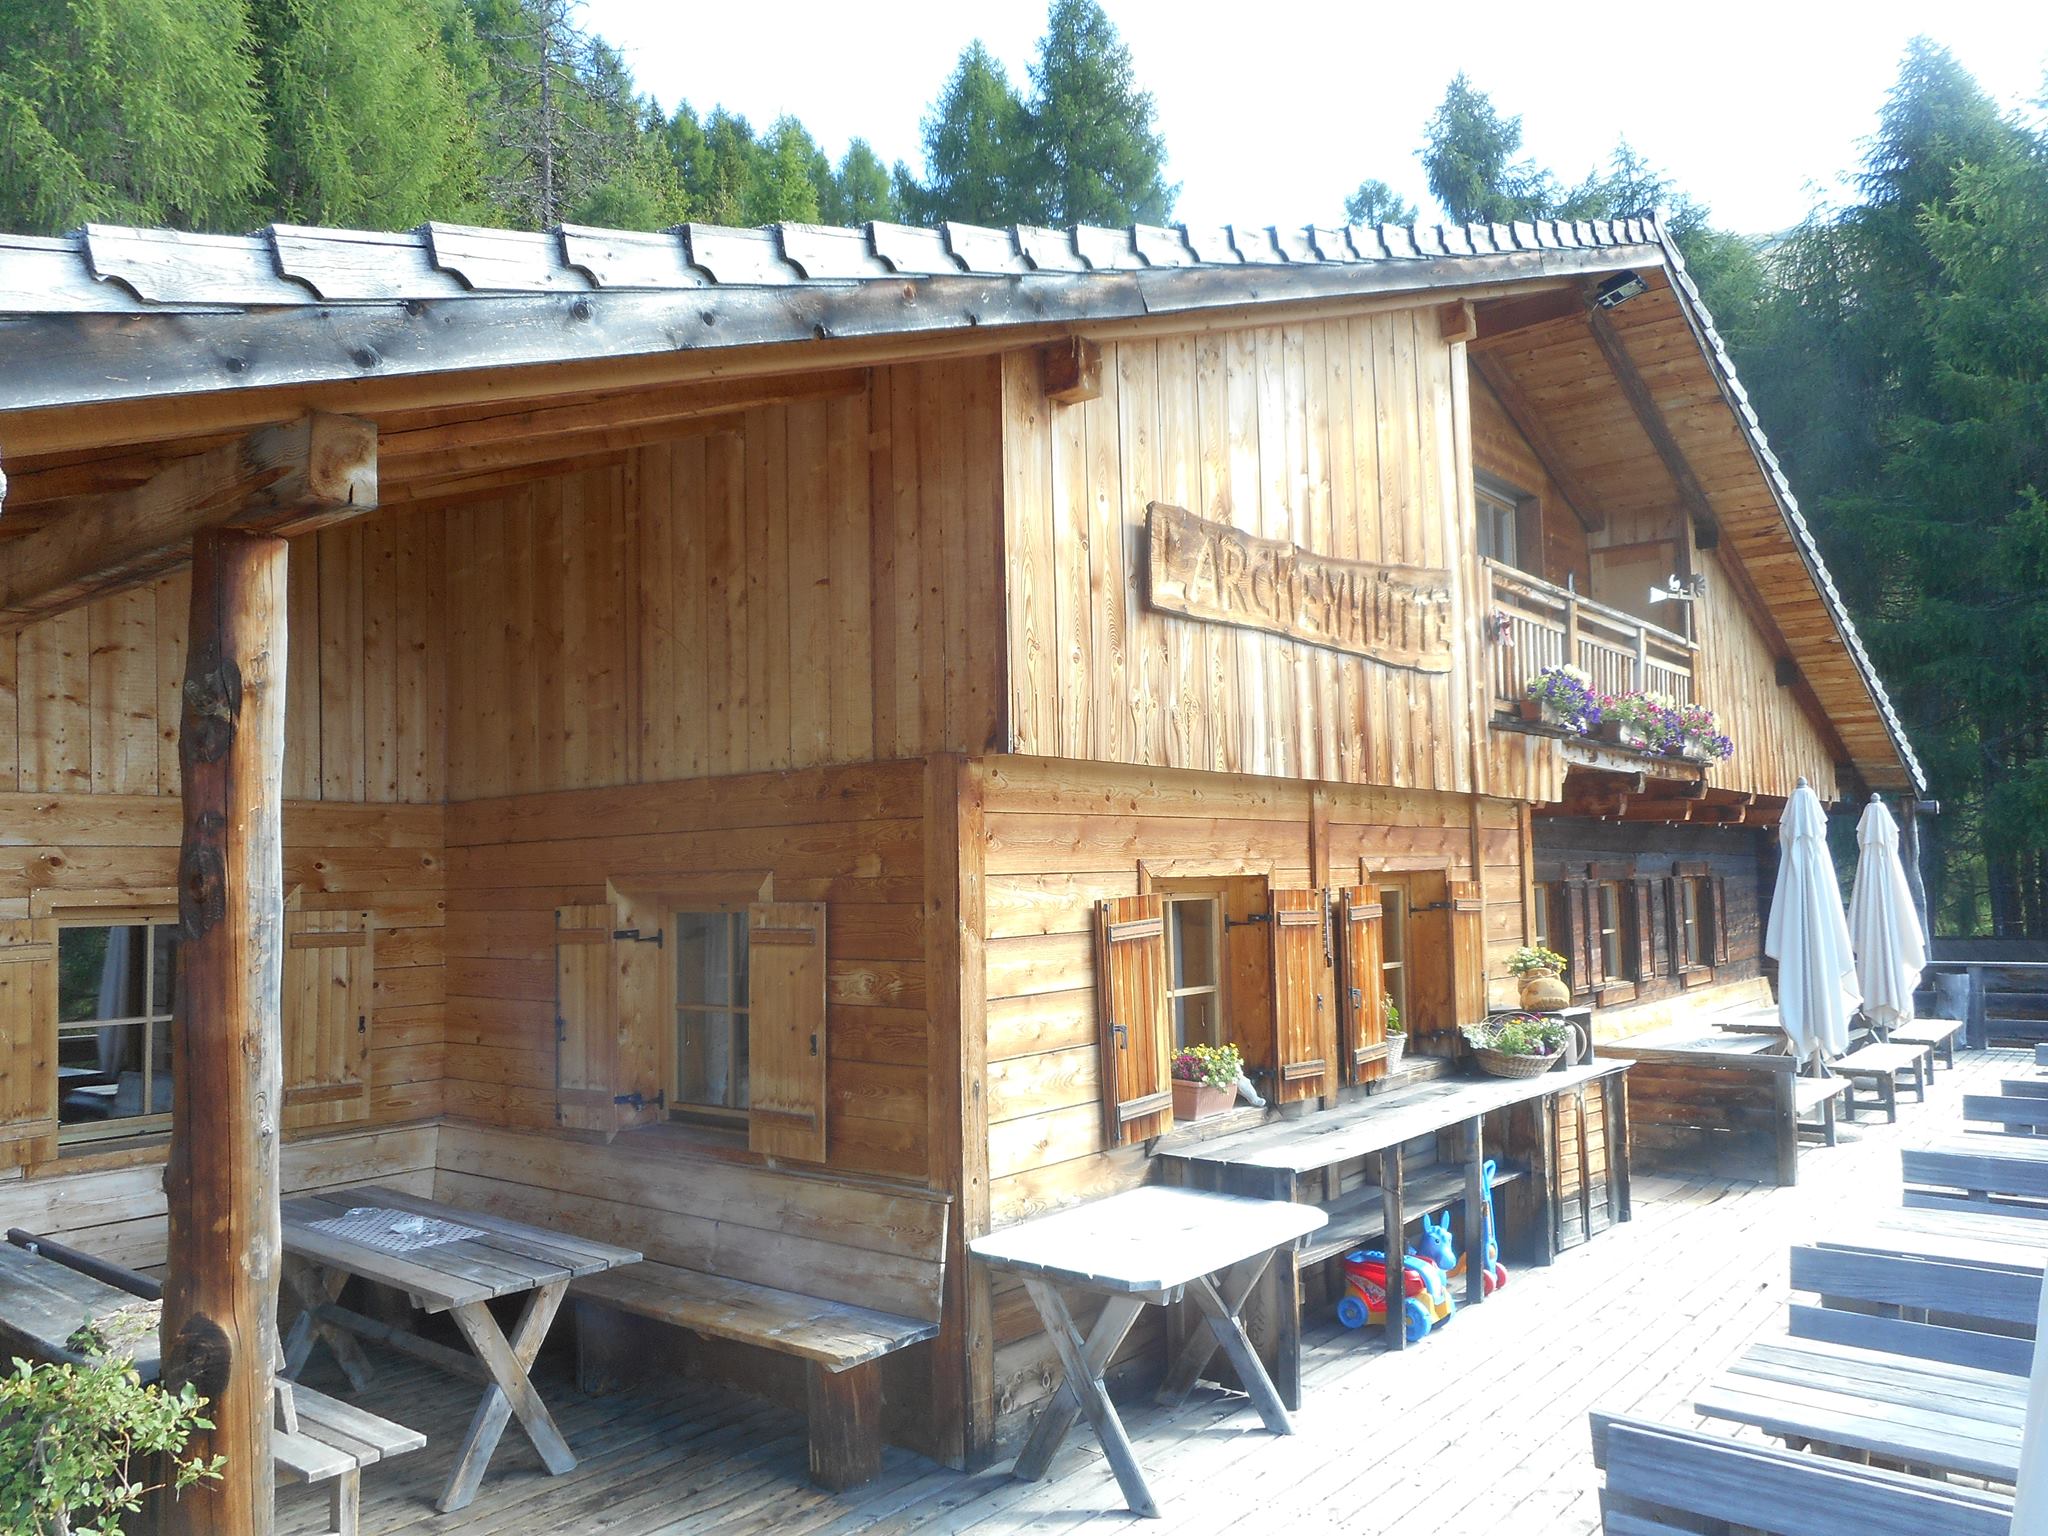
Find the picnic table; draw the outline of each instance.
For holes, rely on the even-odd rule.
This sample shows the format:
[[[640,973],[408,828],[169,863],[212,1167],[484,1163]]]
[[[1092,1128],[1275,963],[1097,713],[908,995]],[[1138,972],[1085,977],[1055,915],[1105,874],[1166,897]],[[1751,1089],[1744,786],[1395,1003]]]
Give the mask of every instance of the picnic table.
[[[316,1340],[326,1343],[359,1391],[368,1384],[371,1372],[354,1338],[371,1337],[453,1373],[484,1381],[485,1390],[437,1507],[445,1514],[469,1504],[509,1419],[515,1415],[550,1473],[560,1476],[577,1464],[529,1376],[530,1368],[572,1280],[639,1261],[640,1253],[385,1188],[367,1187],[293,1199],[282,1203],[284,1281],[301,1308],[285,1340],[286,1373],[297,1375]],[[349,1276],[360,1276],[405,1293],[424,1313],[448,1313],[470,1347],[470,1355],[343,1308],[338,1299]],[[508,1338],[486,1303],[519,1294],[528,1298]]]
[[[1693,1406],[1700,1415],[1746,1424],[1799,1445],[1820,1445],[1890,1459],[1930,1470],[2014,1482],[2017,1472],[2028,1383],[2023,1376],[1820,1341],[1789,1340],[1752,1346],[1701,1390]]]
[[[970,1252],[987,1266],[1019,1274],[1059,1355],[1064,1376],[1015,1463],[1014,1476],[1030,1482],[1043,1476],[1078,1416],[1087,1415],[1131,1511],[1155,1519],[1160,1512],[1104,1384],[1103,1374],[1144,1306],[1191,1300],[1203,1319],[1171,1363],[1158,1400],[1169,1405],[1186,1398],[1217,1349],[1222,1350],[1269,1431],[1293,1434],[1292,1422],[1242,1327],[1241,1307],[1276,1253],[1324,1225],[1325,1214],[1313,1206],[1162,1186],[1147,1186],[1013,1226],[969,1243]],[[1059,1287],[1101,1295],[1105,1305],[1084,1338]]]
[[[20,1246],[0,1243],[0,1357],[22,1356],[34,1360],[82,1363],[91,1355],[70,1345],[71,1337],[88,1321],[100,1325],[117,1314],[145,1305],[136,1294],[64,1266]],[[160,1364],[158,1335],[153,1324],[144,1329],[122,1328],[116,1347],[129,1356],[139,1378],[146,1383],[157,1380]]]

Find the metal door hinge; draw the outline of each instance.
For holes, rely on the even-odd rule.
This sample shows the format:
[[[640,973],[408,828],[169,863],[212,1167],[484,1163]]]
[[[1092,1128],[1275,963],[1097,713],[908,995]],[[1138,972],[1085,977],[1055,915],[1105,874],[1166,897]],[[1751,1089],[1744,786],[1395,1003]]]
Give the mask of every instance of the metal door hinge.
[[[663,947],[665,930],[656,929],[651,936],[644,935],[639,928],[615,929],[612,935],[614,940],[623,940],[639,943],[651,943],[658,947]]]
[[[640,1092],[636,1091],[628,1094],[615,1095],[613,1101],[615,1105],[624,1106],[637,1110],[645,1108],[650,1101]],[[651,1102],[657,1109],[665,1109],[666,1105],[665,1089],[657,1091]]]
[[[1251,925],[1266,924],[1270,922],[1272,915],[1268,912],[1256,912],[1246,917],[1239,918],[1226,915],[1225,920],[1226,931],[1231,928]]]

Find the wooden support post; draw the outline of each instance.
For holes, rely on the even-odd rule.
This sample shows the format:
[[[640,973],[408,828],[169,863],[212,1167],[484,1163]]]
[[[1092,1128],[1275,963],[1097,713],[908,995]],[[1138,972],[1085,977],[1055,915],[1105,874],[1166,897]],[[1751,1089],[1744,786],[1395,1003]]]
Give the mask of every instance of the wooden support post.
[[[225,1456],[224,1477],[167,1502],[163,1530],[173,1536],[267,1536],[273,1529],[272,1410],[280,1252],[279,1135],[282,1082],[279,1030],[282,942],[281,788],[284,734],[287,546],[283,538],[209,530],[194,536],[189,641],[180,741],[184,821],[179,877],[181,934],[178,1025],[172,1036],[173,1130],[165,1183],[169,1215],[168,1260],[162,1319],[163,1380],[174,1389],[190,1382],[206,1400],[213,1429],[193,1436],[191,1454]]]
[[[873,1360],[836,1373],[813,1361],[808,1367],[807,1396],[810,1479],[818,1486],[835,1493],[872,1482],[880,1472],[882,1448],[880,1360]]]

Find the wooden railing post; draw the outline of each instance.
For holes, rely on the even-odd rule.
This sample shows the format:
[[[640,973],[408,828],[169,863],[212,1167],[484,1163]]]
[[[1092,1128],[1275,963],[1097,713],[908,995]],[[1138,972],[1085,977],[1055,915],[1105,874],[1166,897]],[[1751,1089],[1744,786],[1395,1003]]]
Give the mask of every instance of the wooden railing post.
[[[1635,633],[1634,687],[1638,690],[1646,689],[1648,672],[1648,636],[1645,628],[1638,624]]]
[[[1565,597],[1564,665],[1580,667],[1579,601],[1575,591],[1568,591]]]
[[[165,1178],[169,1215],[168,1263],[162,1319],[163,1379],[173,1387],[189,1382],[208,1400],[213,1429],[194,1436],[191,1454],[225,1456],[225,1476],[167,1501],[163,1529],[174,1536],[268,1536],[273,1529],[272,1400],[280,1240],[279,1212],[280,997],[282,938],[281,792],[286,664],[286,544],[283,538],[210,530],[193,540],[190,623],[180,742],[184,820],[179,876],[181,939],[173,1062],[172,1142]]]

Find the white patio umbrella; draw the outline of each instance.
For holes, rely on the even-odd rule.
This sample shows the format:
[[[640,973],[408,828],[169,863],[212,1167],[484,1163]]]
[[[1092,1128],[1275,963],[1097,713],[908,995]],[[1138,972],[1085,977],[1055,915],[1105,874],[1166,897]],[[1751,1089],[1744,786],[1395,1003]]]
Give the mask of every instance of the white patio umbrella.
[[[1913,1020],[1915,995],[1926,960],[1926,939],[1901,859],[1898,827],[1882,800],[1874,796],[1860,819],[1858,829],[1859,860],[1849,907],[1849,922],[1864,1013],[1884,1031]]]
[[[1826,842],[1826,818],[1817,797],[1803,777],[1787,804],[1780,829],[1780,857],[1764,952],[1778,962],[1778,1000],[1781,1024],[1801,1061],[1817,1052],[1830,1059],[1846,1050],[1849,1022],[1860,1002],[1853,950],[1838,883]]]

